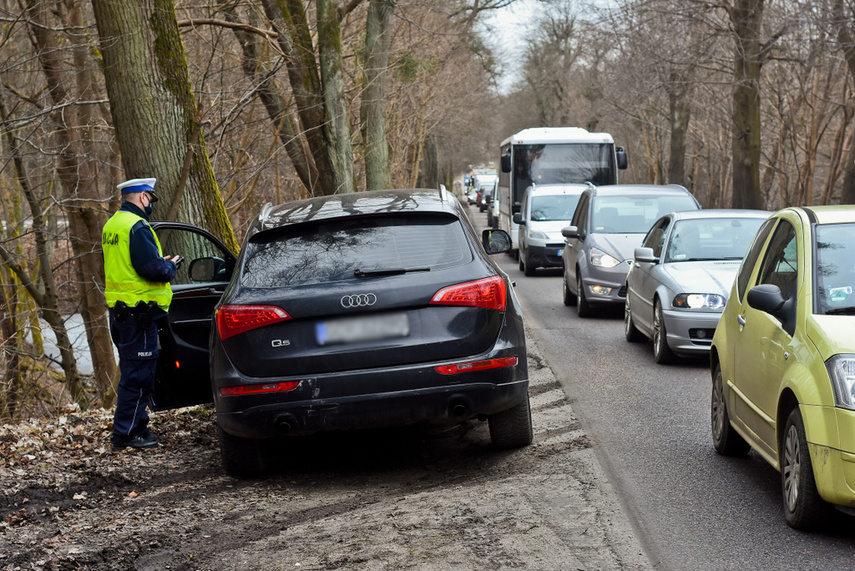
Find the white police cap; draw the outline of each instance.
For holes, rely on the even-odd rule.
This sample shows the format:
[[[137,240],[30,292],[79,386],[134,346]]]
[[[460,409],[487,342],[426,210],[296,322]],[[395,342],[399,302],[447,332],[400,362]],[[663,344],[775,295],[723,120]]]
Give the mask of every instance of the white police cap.
[[[120,189],[122,194],[134,192],[141,192],[146,191],[154,194],[154,187],[156,182],[156,178],[136,178],[138,179],[133,179],[123,182],[116,187]]]

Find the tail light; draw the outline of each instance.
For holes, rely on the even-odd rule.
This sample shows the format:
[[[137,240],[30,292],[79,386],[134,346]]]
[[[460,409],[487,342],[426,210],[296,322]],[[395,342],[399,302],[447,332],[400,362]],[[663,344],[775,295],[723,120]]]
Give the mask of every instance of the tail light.
[[[217,310],[216,321],[219,335],[222,340],[247,331],[291,319],[285,311],[276,306],[228,305],[223,305]]]
[[[494,276],[489,278],[447,287],[440,290],[435,294],[430,303],[437,305],[470,306],[504,311],[506,306],[506,290],[504,280],[499,276]]]
[[[258,394],[263,394],[277,392],[285,392],[293,390],[299,386],[300,381],[289,381],[285,382],[271,383],[262,384],[244,385],[225,387],[220,388],[221,395],[226,396],[238,396]]]
[[[518,356],[494,359],[440,366],[433,368],[439,373],[445,375],[450,375],[492,369],[516,366],[518,362]]]

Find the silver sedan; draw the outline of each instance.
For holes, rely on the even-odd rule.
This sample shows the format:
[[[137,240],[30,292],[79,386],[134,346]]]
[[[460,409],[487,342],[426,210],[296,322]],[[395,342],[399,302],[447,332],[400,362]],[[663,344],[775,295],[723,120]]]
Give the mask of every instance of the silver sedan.
[[[635,249],[633,262],[627,277],[627,292],[625,304],[625,334],[628,341],[635,342],[650,338],[653,342],[656,363],[674,362],[676,356],[687,356],[709,352],[713,335],[725,305],[736,274],[757,230],[770,213],[765,211],[720,209],[671,213],[660,218],[645,236],[641,247]]]

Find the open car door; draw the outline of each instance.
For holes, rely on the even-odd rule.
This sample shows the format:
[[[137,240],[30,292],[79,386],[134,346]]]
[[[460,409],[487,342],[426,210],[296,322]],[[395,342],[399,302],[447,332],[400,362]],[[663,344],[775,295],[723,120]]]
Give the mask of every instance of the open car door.
[[[196,226],[174,222],[156,222],[151,225],[156,230],[164,255],[182,255],[185,259],[172,282],[173,298],[167,318],[160,320],[158,328],[160,349],[151,409],[160,410],[213,402],[209,368],[209,341],[213,319],[213,311],[231,279],[237,258],[212,234]]]

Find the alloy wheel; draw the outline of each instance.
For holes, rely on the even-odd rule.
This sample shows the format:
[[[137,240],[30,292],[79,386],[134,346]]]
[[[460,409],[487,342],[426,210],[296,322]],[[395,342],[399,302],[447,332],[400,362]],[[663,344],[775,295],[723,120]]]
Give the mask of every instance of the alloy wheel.
[[[782,472],[784,480],[785,500],[789,511],[793,512],[797,507],[799,496],[800,458],[799,454],[800,450],[798,432],[795,426],[791,425],[785,436],[783,461],[782,462]]]

